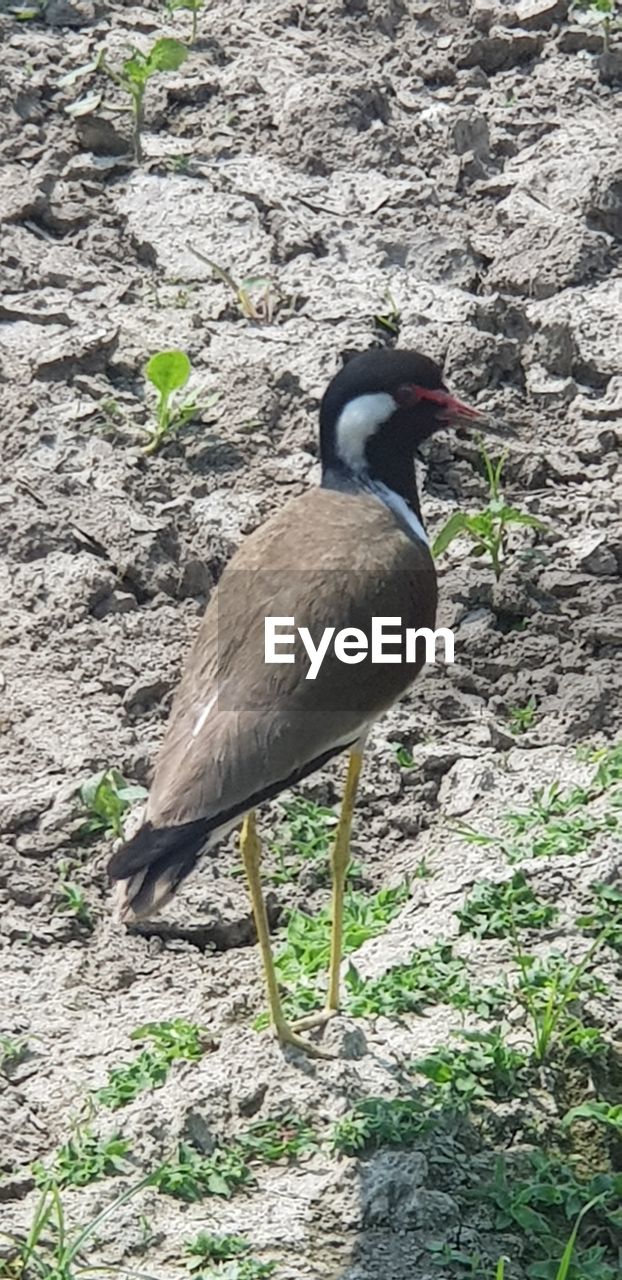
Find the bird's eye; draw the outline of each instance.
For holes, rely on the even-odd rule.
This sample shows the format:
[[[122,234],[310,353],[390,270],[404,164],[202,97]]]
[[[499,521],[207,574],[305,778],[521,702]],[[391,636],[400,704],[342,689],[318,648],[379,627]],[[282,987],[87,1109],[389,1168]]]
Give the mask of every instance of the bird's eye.
[[[398,404],[405,406],[411,406],[417,404],[420,398],[417,387],[411,384],[404,384],[395,391],[394,397]]]

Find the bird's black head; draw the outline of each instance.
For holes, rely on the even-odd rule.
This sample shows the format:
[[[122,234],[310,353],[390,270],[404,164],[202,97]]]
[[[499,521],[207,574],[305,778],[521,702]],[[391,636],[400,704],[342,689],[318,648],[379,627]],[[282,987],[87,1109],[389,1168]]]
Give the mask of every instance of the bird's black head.
[[[320,449],[324,476],[342,473],[383,482],[399,493],[407,494],[413,482],[413,460],[417,447],[437,430],[478,418],[479,414],[453,397],[444,385],[439,367],[430,359],[414,351],[390,349],[373,349],[353,357],[333,379],[322,400],[320,412]]]

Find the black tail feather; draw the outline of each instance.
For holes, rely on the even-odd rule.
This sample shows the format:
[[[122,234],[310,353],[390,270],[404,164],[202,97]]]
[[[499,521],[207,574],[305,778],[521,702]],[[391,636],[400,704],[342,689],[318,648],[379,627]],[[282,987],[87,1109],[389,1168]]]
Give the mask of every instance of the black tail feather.
[[[181,855],[185,857],[196,857],[206,840],[209,830],[209,824],[204,818],[172,827],[154,828],[151,822],[145,823],[134,836],[119,850],[111,858],[108,867],[109,876],[113,880],[124,880],[145,868],[161,863],[165,864],[170,859],[175,860]]]

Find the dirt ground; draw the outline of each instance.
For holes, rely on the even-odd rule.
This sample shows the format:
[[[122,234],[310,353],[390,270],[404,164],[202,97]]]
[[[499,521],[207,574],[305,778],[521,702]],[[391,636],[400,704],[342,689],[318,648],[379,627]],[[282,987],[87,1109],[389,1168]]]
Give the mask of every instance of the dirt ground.
[[[89,1119],[97,1135],[120,1133],[133,1144],[123,1173],[62,1192],[70,1230],[86,1223],[186,1142],[203,1152],[234,1141],[256,1121],[299,1116],[318,1134],[317,1149],[254,1168],[252,1181],[232,1194],[185,1201],[146,1187],[101,1223],[88,1259],[163,1279],[184,1272],[183,1245],[200,1230],[244,1234],[278,1280],[494,1280],[498,1259],[507,1256],[506,1280],[556,1277],[531,1226],[479,1194],[505,1158],[516,1186],[529,1153],[540,1148],[586,1178],[619,1169],[620,1137],[587,1128],[580,1154],[560,1122],[569,1107],[593,1097],[622,1103],[620,952],[602,946],[590,966],[596,980],[576,1014],[607,1042],[597,1066],[562,1057],[538,1066],[523,1094],[444,1122],[408,1145],[388,1142],[354,1156],[332,1151],[332,1126],[363,1099],[404,1097],[406,1065],[487,1020],[439,1001],[413,1013],[337,1017],[323,1035],[334,1061],[308,1061],[252,1028],[265,1000],[233,838],[165,911],[166,930],[125,931],[113,922],[105,868],[111,840],[83,843],[77,789],[92,772],[114,766],[132,783],[147,784],[181,663],[213,585],[232,550],[270,512],[317,479],[317,404],[344,352],[396,339],[378,315],[392,315],[400,344],[442,360],[449,386],[517,429],[503,475],[508,500],[546,526],[514,532],[500,582],[462,539],[438,560],[442,622],[456,631],[456,664],[435,667],[374,731],[356,822],[354,852],[366,895],[409,880],[409,896],[383,930],[353,957],[362,979],[375,979],[436,942],[449,941],[480,984],[516,979],[511,939],[459,934],[457,912],[477,881],[513,875],[499,842],[475,843],[472,831],[502,835],[507,814],[532,808],[537,788],[587,786],[596,768],[589,754],[619,734],[622,540],[618,433],[622,414],[620,38],[563,0],[331,0],[212,0],[199,16],[199,36],[184,65],[148,84],[143,165],[133,164],[121,93],[96,73],[62,83],[104,46],[110,65],[162,35],[188,38],[190,14],[100,0],[49,0],[33,18],[0,4],[1,233],[0,392],[2,399],[2,699],[0,1032],[25,1050],[0,1069],[0,1228],[15,1238],[31,1224],[39,1197],[31,1162],[50,1159],[88,1112],[87,1098],[138,1051],[129,1034],[142,1023],[180,1017],[207,1029],[211,1043],[198,1061],[174,1063],[165,1082],[113,1113],[98,1107]],[[615,805],[594,792],[586,805],[592,824],[579,852],[537,857],[525,846],[520,868],[539,897],[559,910],[554,924],[528,938],[530,950],[580,960],[589,943],[576,918],[590,909],[593,882],[618,886],[622,865]],[[148,356],[166,346],[183,348],[193,361],[192,389],[220,400],[152,458],[143,456],[141,431],[152,410],[142,371]],[[475,441],[440,436],[427,448],[419,471],[424,519],[433,535],[455,509],[476,512],[487,498]],[[193,250],[240,277],[269,277],[281,300],[272,323],[249,322],[224,283]],[[622,1241],[619,1215],[587,1231],[572,1280],[615,1278]],[[271,887],[275,917],[293,907],[315,913],[328,901],[324,878],[308,874]],[[325,805],[337,805],[342,763],[306,782],[299,794]],[[530,1045],[530,1018],[517,998],[501,1015],[511,1044]],[[61,908],[65,866],[87,899],[87,924]],[[282,802],[261,813],[267,843],[284,830]],[[1,1274],[20,1275],[8,1240],[0,1243]],[[514,712],[532,704],[535,714],[521,727]]]

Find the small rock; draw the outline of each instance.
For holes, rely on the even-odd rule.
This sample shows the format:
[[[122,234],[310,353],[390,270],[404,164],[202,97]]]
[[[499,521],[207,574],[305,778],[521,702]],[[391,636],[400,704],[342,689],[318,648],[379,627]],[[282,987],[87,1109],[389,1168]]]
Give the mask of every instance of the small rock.
[[[608,576],[617,575],[618,567],[616,557],[604,541],[600,541],[585,555],[580,560],[580,565],[586,572],[595,576]]]
[[[608,49],[602,53],[598,61],[598,65],[599,77],[602,82],[609,85],[615,85],[622,82],[622,49],[618,47]]]
[[[484,116],[479,111],[472,111],[458,117],[455,121],[452,128],[452,140],[454,150],[459,156],[471,151],[480,160],[490,160],[489,133],[488,125]]]
[[[526,30],[547,30],[555,23],[565,21],[568,15],[569,7],[569,0],[519,0],[514,11],[514,19],[518,25]]]
[[[95,605],[92,610],[93,616],[100,619],[110,614],[118,614],[125,613],[138,608],[138,603],[135,596],[131,593],[118,590],[114,590],[102,600]]]
[[[566,53],[573,53],[581,51],[586,51],[592,53],[597,53],[601,51],[603,46],[603,40],[602,33],[596,28],[576,24],[565,28],[560,34],[558,44],[560,51]]]

